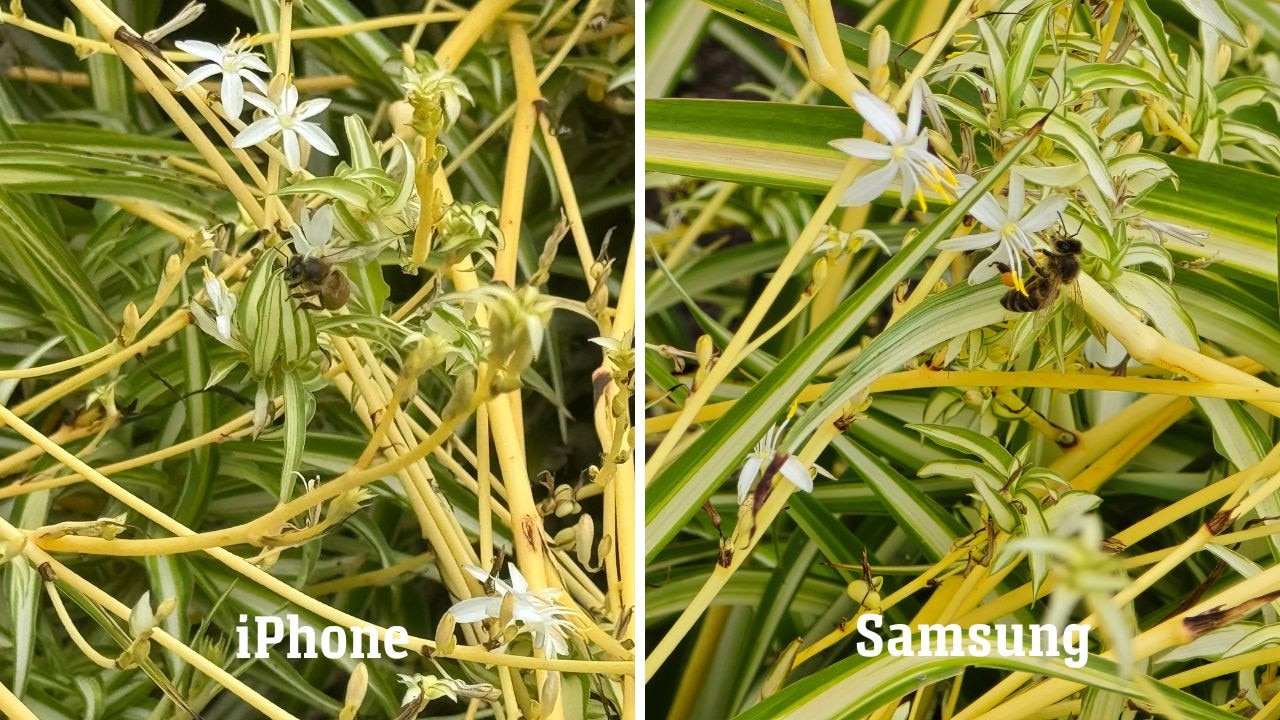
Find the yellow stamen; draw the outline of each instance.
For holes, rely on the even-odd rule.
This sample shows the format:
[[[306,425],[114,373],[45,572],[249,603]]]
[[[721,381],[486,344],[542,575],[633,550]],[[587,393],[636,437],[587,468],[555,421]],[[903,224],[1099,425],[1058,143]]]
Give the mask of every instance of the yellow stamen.
[[[1024,296],[1028,296],[1026,288],[1020,275],[1016,273],[1013,273],[1013,281],[1015,289]]]
[[[916,192],[916,198],[919,204],[920,208],[922,212],[927,212],[927,206],[923,192],[921,188],[917,185]]]

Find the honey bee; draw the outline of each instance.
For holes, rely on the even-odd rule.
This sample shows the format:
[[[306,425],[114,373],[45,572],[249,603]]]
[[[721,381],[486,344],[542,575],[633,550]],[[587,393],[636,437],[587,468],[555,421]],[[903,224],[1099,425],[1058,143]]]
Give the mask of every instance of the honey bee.
[[[1025,313],[1038,311],[1051,306],[1058,297],[1062,285],[1074,282],[1080,269],[1081,242],[1073,235],[1067,235],[1065,230],[1058,230],[1050,240],[1052,250],[1039,249],[1042,258],[1032,264],[1035,274],[1025,286],[1026,295],[1013,288],[1001,298],[1001,304],[1006,310]],[[1002,274],[1010,275],[1011,269],[1006,265],[997,261],[996,265]]]
[[[296,254],[289,257],[285,267],[284,274],[290,288],[296,290],[293,296],[302,299],[315,298],[316,302],[305,302],[300,304],[300,308],[316,310],[336,310],[346,305],[351,293],[350,281],[329,259]]]

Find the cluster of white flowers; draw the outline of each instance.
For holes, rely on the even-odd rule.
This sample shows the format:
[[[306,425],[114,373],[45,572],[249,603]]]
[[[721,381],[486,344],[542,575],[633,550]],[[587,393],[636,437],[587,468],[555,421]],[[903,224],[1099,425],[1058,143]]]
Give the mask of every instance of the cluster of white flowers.
[[[882,167],[862,176],[847,189],[839,203],[843,206],[859,206],[869,203],[884,193],[897,177],[900,182],[901,205],[905,208],[914,196],[923,211],[927,209],[922,188],[927,187],[947,201],[954,200],[958,180],[948,167],[928,150],[928,130],[921,127],[923,96],[922,83],[916,83],[909,103],[907,123],[903,123],[892,108],[877,96],[865,91],[856,91],[851,98],[853,106],[884,139],[883,143],[861,138],[847,138],[830,141],[832,146],[854,157],[872,161],[886,161]]]
[[[221,46],[201,41],[178,41],[176,47],[208,62],[189,74],[176,88],[181,92],[204,80],[222,75],[219,97],[225,116],[238,120],[246,102],[261,111],[262,115],[239,132],[233,142],[233,147],[244,148],[257,145],[279,135],[287,167],[292,172],[301,168],[302,142],[329,156],[336,156],[339,150],[327,133],[316,123],[307,120],[322,112],[331,104],[329,98],[314,99],[299,103],[298,89],[290,84],[279,85],[274,92],[258,73],[270,74],[270,69],[261,55],[253,52],[242,39]],[[259,92],[245,91],[246,82]]]
[[[464,567],[469,574],[484,583],[492,582],[496,595],[461,600],[448,610],[458,622],[467,623],[502,618],[506,599],[511,596],[510,616],[505,619],[506,626],[516,628],[518,633],[527,633],[531,635],[534,648],[542,650],[546,658],[553,659],[568,654],[567,633],[574,625],[566,618],[572,611],[558,603],[559,590],[553,589],[531,591],[526,580],[513,563],[508,568],[510,579],[509,584],[496,577],[492,578],[485,570],[472,566]]]

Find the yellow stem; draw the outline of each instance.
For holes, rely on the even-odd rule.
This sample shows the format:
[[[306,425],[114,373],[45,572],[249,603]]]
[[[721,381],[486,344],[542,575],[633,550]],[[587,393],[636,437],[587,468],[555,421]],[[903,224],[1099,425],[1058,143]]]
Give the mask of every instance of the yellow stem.
[[[939,387],[1045,388],[1071,390],[1118,391],[1184,397],[1202,397],[1241,400],[1254,404],[1280,402],[1280,389],[1247,386],[1233,382],[1200,382],[1132,377],[1117,377],[1105,371],[1092,371],[1085,373],[1063,373],[1045,370],[1029,371],[938,371],[919,369],[888,374],[872,382],[869,392],[879,393]],[[732,408],[736,399],[707,405],[694,417],[693,422],[704,423],[720,418]],[[675,425],[679,413],[668,413],[646,419],[645,434],[669,432]],[[802,403],[815,401],[826,391],[831,383],[818,383],[806,387],[797,398]]]
[[[0,681],[0,713],[2,713],[11,720],[39,720],[39,718],[33,713]]]

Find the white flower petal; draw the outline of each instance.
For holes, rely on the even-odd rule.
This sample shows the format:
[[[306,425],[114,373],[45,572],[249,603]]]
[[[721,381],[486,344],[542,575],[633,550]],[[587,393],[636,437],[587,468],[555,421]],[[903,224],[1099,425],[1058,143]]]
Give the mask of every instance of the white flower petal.
[[[291,85],[287,85],[282,93],[281,100],[278,106],[281,115],[288,115],[293,114],[298,103],[298,92],[295,86]]]
[[[798,488],[806,492],[811,492],[813,488],[813,479],[804,463],[795,457],[788,457],[781,467],[780,472],[785,478]]]
[[[231,317],[228,315],[218,315],[215,319],[218,332],[221,339],[229,341],[231,340]]]
[[[744,502],[759,472],[762,462],[761,458],[754,454],[747,458],[739,475],[737,486],[739,503]]]
[[[1031,233],[1042,231],[1050,227],[1059,220],[1059,216],[1066,209],[1068,201],[1065,196],[1054,194],[1045,198],[1026,214],[1017,224],[1026,232]]]
[[[860,138],[843,138],[830,141],[831,146],[854,157],[876,161],[888,160],[892,155],[892,148],[883,144]]]
[[[228,118],[239,118],[243,108],[243,83],[238,75],[232,74],[223,74],[220,91],[220,100]]]
[[[241,79],[247,81],[253,85],[260,93],[265,94],[269,91],[266,82],[256,74],[248,70],[240,70],[237,74]]]
[[[870,125],[892,145],[896,145],[905,138],[905,129],[894,110],[886,103],[878,97],[865,91],[854,91],[852,101],[855,108]]]
[[[207,64],[199,67],[191,72],[176,86],[176,90],[180,92],[190,88],[203,81],[216,75],[221,71],[217,65]]]
[[[916,194],[917,183],[916,180],[916,174],[909,165],[905,164],[902,167],[900,189],[899,190],[901,205],[904,208],[909,205]]]
[[[244,99],[252,105],[272,116],[276,115],[275,106],[264,94],[252,93],[246,93]]]
[[[993,230],[1001,230],[1008,221],[1008,216],[995,198],[989,192],[984,194],[970,207],[969,214],[985,226]]]
[[[516,593],[527,593],[529,588],[528,582],[514,563],[508,563],[508,573],[511,580],[511,586]]]
[[[246,53],[240,54],[237,58],[239,67],[246,70],[251,70],[270,75],[272,71],[263,58],[255,53]]]
[[[898,166],[894,163],[890,163],[861,177],[848,188],[843,195],[839,204],[845,207],[855,207],[867,204],[881,196],[893,181],[894,176],[898,174]]]
[[[1018,172],[1013,172],[1010,176],[1008,188],[1007,217],[1016,220],[1022,218],[1025,201],[1025,179]]]
[[[497,598],[489,597],[481,597],[461,600],[449,609],[449,613],[459,622],[477,622],[496,617],[500,614],[501,601]]]
[[[1000,234],[995,231],[977,233],[966,236],[948,239],[937,244],[940,249],[958,251],[962,252],[975,250],[993,245],[1000,240]]]
[[[282,144],[287,168],[291,171],[296,171],[301,168],[300,150],[297,133],[291,128],[282,129]]]
[[[268,139],[280,131],[279,123],[273,118],[263,118],[252,123],[242,130],[233,141],[232,146],[236,148],[252,147]],[[247,94],[246,98],[253,97]]]
[[[294,112],[294,118],[301,120],[311,117],[322,112],[331,104],[331,100],[326,98],[309,100],[301,104]]]
[[[302,121],[296,121],[293,126],[294,130],[304,138],[315,149],[329,156],[334,156],[338,155],[338,149],[332,140],[323,130],[320,126],[314,123]]]
[[[224,48],[204,41],[179,41],[174,44],[178,49],[202,59],[221,64],[226,55]]]
[[[470,565],[464,565],[463,569],[469,574],[480,582],[484,583],[489,581],[490,577],[489,573],[485,570],[476,566]]]
[[[923,80],[919,80],[914,83],[908,108],[908,117],[905,128],[905,136],[909,138],[920,137],[926,137],[920,131],[921,115],[923,100]]]

